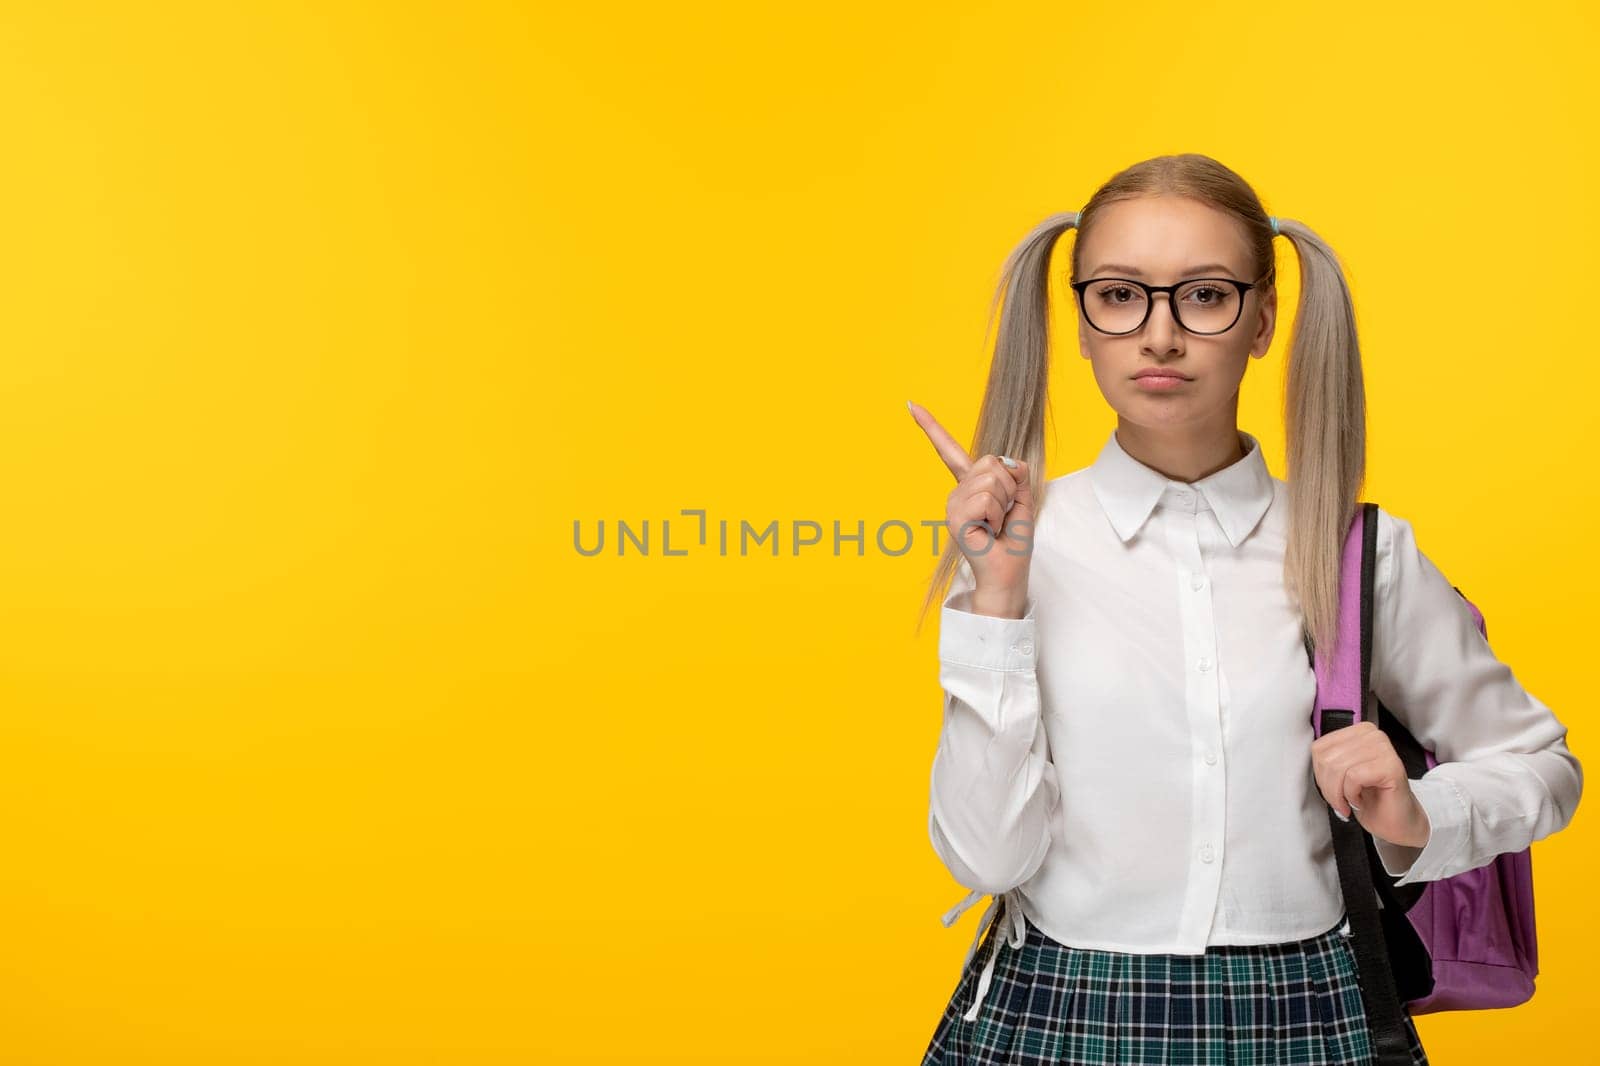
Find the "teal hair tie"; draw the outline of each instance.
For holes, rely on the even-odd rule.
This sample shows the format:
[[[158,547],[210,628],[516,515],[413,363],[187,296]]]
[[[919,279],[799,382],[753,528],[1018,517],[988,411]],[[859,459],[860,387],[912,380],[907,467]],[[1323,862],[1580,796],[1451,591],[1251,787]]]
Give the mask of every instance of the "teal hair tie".
[[[1277,216],[1269,216],[1269,221],[1274,235],[1278,235],[1280,233]]]

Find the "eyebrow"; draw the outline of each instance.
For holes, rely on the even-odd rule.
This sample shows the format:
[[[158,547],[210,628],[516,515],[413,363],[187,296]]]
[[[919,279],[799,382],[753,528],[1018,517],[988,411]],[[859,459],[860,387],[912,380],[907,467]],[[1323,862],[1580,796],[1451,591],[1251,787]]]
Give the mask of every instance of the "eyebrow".
[[[1220,271],[1231,277],[1234,273],[1231,268],[1225,264],[1217,263],[1208,263],[1192,267],[1178,276],[1186,278],[1202,274],[1208,274],[1214,271]],[[1108,271],[1115,271],[1133,277],[1143,277],[1144,273],[1137,267],[1122,264],[1109,263],[1100,265],[1090,275],[1098,275]]]

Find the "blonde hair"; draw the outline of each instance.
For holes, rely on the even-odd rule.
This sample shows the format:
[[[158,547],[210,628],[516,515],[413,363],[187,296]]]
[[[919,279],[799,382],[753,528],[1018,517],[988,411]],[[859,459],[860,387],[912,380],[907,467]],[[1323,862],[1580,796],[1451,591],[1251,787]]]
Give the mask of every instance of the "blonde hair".
[[[1332,651],[1335,640],[1340,558],[1365,476],[1365,405],[1363,380],[1352,298],[1340,264],[1332,249],[1303,223],[1279,217],[1278,233],[1288,238],[1299,257],[1301,288],[1289,346],[1283,405],[1289,508],[1284,584],[1314,645]],[[1081,232],[1071,255],[1072,281],[1078,280],[1080,238],[1107,204],[1159,194],[1195,199],[1238,219],[1247,237],[1255,276],[1267,288],[1276,283],[1272,223],[1252,188],[1235,172],[1206,155],[1189,153],[1145,159],[1115,174],[1096,191],[1079,213],[1054,214],[1036,226],[1006,258],[988,315],[992,324],[996,305],[1002,308],[996,344],[970,454],[1002,454],[1028,462],[1037,516],[1045,503],[1044,429],[1049,373],[1048,302],[1049,260],[1057,239],[1070,228]],[[944,598],[963,558],[954,540],[948,537],[918,619]]]

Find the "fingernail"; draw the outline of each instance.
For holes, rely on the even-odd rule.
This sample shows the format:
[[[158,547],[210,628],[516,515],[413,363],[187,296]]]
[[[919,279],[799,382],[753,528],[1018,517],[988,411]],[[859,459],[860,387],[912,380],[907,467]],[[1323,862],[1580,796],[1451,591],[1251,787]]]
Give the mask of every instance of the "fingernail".
[[[1352,803],[1350,805],[1352,811],[1360,812],[1361,808],[1360,807]]]
[[[1009,468],[1016,468],[1018,465],[1017,461],[1007,456],[1000,456],[1000,461]]]
[[[1349,816],[1346,815],[1336,810],[1335,809],[1334,813],[1341,821],[1345,822],[1349,822],[1350,820]]]

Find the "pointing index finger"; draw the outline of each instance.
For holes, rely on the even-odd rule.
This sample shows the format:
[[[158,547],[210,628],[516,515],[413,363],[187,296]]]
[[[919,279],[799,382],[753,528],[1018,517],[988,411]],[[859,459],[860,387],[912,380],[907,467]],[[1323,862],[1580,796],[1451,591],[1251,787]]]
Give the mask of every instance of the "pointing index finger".
[[[964,477],[972,465],[972,460],[966,450],[928,411],[912,401],[907,403],[913,417],[928,437],[941,458],[958,480]]]

